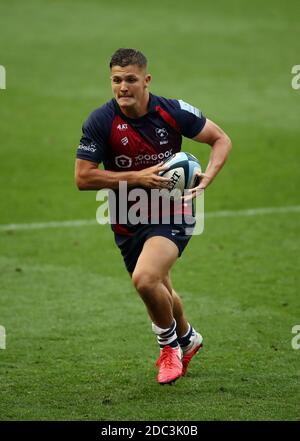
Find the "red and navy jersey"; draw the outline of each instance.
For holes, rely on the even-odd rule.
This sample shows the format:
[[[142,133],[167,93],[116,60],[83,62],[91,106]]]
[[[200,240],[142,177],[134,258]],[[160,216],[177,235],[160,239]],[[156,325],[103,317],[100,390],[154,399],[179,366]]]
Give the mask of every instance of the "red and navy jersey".
[[[122,113],[115,99],[113,99],[91,113],[81,128],[83,132],[77,152],[77,158],[103,164],[105,169],[115,171],[126,171],[139,170],[159,163],[181,150],[182,136],[193,138],[203,129],[206,119],[198,109],[181,100],[168,99],[150,94],[149,108],[147,114],[139,118],[129,118]]]
[[[192,138],[199,134],[207,121],[200,110],[181,100],[170,99],[150,94],[148,113],[140,118],[130,118],[122,113],[115,99],[111,100],[99,108],[93,111],[83,125],[82,130],[82,136],[77,151],[77,158],[103,164],[106,170],[117,171],[137,171],[158,164],[181,150],[182,136]],[[125,234],[132,229],[127,224],[125,229],[113,224],[112,228],[116,232],[121,231]]]

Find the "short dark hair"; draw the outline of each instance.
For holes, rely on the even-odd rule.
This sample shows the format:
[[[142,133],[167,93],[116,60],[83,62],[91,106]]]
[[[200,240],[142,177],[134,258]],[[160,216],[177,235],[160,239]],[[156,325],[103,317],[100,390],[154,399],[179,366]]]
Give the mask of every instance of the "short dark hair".
[[[109,66],[110,66],[110,70],[113,66],[119,66],[124,67],[130,65],[137,65],[140,67],[146,67],[147,65],[147,60],[143,53],[137,50],[128,48],[120,48],[112,55],[111,60]]]

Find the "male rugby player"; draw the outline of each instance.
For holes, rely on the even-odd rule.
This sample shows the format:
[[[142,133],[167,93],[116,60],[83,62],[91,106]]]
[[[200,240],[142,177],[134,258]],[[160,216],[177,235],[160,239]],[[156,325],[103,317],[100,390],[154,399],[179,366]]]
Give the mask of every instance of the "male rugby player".
[[[168,188],[170,181],[158,173],[166,168],[161,164],[162,160],[181,150],[182,136],[211,145],[211,157],[205,172],[199,179],[200,183],[192,192],[192,196],[206,188],[213,180],[224,164],[231,148],[231,140],[215,123],[204,117],[201,111],[181,100],[168,99],[149,93],[151,77],[147,70],[147,60],[141,52],[131,49],[118,49],[113,55],[110,62],[111,82],[114,98],[91,113],[83,126],[83,132],[77,152],[75,176],[77,185],[80,190],[113,189],[118,196],[119,182],[126,182],[129,189],[140,188],[148,190]],[[173,288],[170,273],[172,267],[185,248],[191,236],[186,234],[185,224],[174,224],[172,215],[168,225],[161,222],[135,225],[117,221],[112,226],[116,243],[120,249],[127,269],[134,285],[146,307],[160,348],[160,355],[157,361],[158,373],[158,383],[163,384],[171,383],[185,374],[192,358],[202,346],[203,338],[186,319],[180,298]],[[104,166],[104,170],[97,168],[101,162]]]

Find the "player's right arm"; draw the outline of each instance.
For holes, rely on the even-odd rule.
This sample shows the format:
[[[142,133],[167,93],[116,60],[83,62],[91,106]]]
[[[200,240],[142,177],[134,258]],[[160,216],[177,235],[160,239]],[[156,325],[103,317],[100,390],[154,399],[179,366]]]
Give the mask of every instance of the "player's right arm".
[[[160,164],[138,171],[122,171],[118,172],[106,170],[102,170],[98,168],[98,163],[87,160],[79,159],[77,157],[75,165],[75,178],[76,184],[79,190],[99,190],[104,188],[111,189],[118,189],[119,183],[121,181],[126,181],[129,188],[130,187],[135,187],[156,188],[160,189],[164,188],[168,188],[169,180],[170,179],[159,176],[157,173],[168,168]]]
[[[83,125],[82,130],[82,136],[77,151],[77,155],[75,167],[75,180],[77,187],[81,190],[97,190],[105,188],[110,189],[118,189],[119,181],[126,181],[128,187],[167,188],[170,179],[159,176],[159,171],[167,169],[160,164],[138,171],[112,171],[99,169],[99,164],[105,162],[110,151],[109,144],[109,140],[112,121],[114,114],[113,107],[110,102],[92,112]]]

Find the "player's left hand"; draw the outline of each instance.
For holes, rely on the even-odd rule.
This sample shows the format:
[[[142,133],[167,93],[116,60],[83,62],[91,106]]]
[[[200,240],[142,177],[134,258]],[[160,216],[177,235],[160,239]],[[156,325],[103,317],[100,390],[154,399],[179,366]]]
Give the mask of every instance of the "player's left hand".
[[[185,202],[187,202],[193,199],[198,196],[198,195],[204,191],[210,181],[210,180],[209,176],[204,173],[197,172],[196,175],[199,179],[199,184],[195,187],[190,189],[186,189],[182,198]]]

